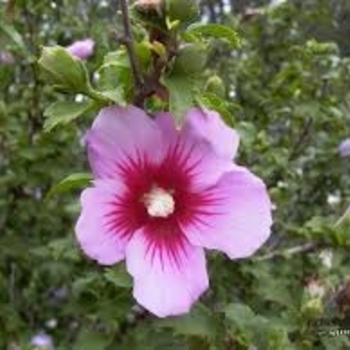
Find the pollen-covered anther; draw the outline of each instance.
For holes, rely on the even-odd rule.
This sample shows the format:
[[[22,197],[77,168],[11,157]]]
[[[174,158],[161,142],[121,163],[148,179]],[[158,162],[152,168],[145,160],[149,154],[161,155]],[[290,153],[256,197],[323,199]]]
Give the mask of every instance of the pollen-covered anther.
[[[157,217],[166,218],[174,212],[175,208],[175,202],[173,197],[171,193],[159,187],[153,187],[144,197],[144,201],[148,214],[153,217]]]

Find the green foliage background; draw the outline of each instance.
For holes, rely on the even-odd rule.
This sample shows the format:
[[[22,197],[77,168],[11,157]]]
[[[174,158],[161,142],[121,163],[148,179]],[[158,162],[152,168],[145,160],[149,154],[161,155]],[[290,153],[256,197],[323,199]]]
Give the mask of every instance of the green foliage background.
[[[336,300],[337,292],[348,279],[350,242],[347,219],[335,225],[350,203],[349,158],[339,157],[338,144],[349,135],[350,111],[350,67],[348,33],[350,7],[347,1],[288,1],[274,8],[265,2],[203,1],[203,19],[226,24],[238,32],[242,42],[240,48],[233,49],[218,40],[210,45],[208,65],[201,79],[206,80],[216,74],[222,77],[225,87],[223,100],[207,93],[204,102],[221,111],[226,121],[241,132],[241,144],[238,162],[247,165],[266,181],[275,206],[273,234],[266,246],[253,258],[234,262],[219,254],[209,253],[211,287],[190,315],[178,318],[156,319],[135,306],[131,296],[131,285],[123,266],[105,269],[84,258],[76,245],[73,229],[79,210],[77,201],[79,189],[46,196],[52,187],[72,172],[80,173],[87,170],[82,138],[94,115],[92,111],[71,124],[61,125],[49,132],[44,132],[44,109],[57,100],[72,101],[72,96],[58,95],[42,81],[36,62],[42,46],[58,44],[65,46],[77,39],[92,37],[96,42],[96,53],[87,63],[90,73],[100,66],[106,53],[116,49],[115,32],[120,31],[120,19],[116,14],[118,2],[64,0],[46,1],[22,0],[14,2],[0,2],[0,50],[12,52],[16,61],[13,65],[0,65],[0,349],[29,349],[29,339],[40,330],[52,335],[57,349],[65,350],[162,349],[264,349],[350,349],[350,340],[344,336],[321,336],[309,325],[312,320],[339,315]],[[312,297],[305,288],[309,279],[316,279],[325,286],[326,293],[323,298]],[[326,248],[334,254],[331,268],[323,264],[319,253]],[[290,247],[302,248],[300,253],[290,255]],[[50,328],[50,320],[56,320],[58,324]]]

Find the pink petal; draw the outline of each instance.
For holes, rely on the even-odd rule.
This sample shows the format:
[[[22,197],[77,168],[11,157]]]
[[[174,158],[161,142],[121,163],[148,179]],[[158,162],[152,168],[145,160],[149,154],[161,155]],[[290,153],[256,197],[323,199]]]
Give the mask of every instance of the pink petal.
[[[234,166],[234,170],[226,175],[219,181],[217,185],[193,196],[192,213],[179,218],[179,222],[182,229],[192,244],[211,249],[215,249],[223,251],[231,258],[241,258],[250,256],[266,241],[270,234],[270,228],[272,224],[271,210],[271,206],[268,194],[265,185],[261,180],[246,169],[242,167]]]
[[[134,279],[134,288],[133,293],[136,300],[144,307],[159,317],[163,317],[188,313],[192,305],[208,287],[209,285],[204,252],[202,248],[191,246],[187,241],[183,239],[175,252],[171,247],[152,245],[152,241],[150,241],[150,235],[157,235],[157,232],[150,233],[146,231],[151,228],[146,228],[138,231],[133,237],[127,247],[126,256],[127,269]]]
[[[80,40],[75,42],[69,46],[67,48],[68,52],[72,55],[80,59],[86,59],[90,57],[94,52],[94,47],[95,43],[92,39],[88,38],[89,39]]]
[[[100,178],[114,178],[118,177],[118,171],[123,163],[133,161],[139,161],[146,158],[148,162],[156,162],[159,158],[162,151],[162,138],[161,133],[156,123],[148,117],[144,111],[133,106],[123,107],[112,106],[102,109],[95,120],[91,129],[87,134],[86,138],[88,149],[89,160],[95,177]]]
[[[192,108],[186,116],[186,121],[183,128],[185,133],[194,133],[197,137],[205,140],[211,144],[217,154],[225,158],[233,159],[237,152],[239,144],[239,136],[237,132],[226,125],[218,113],[214,111],[200,109],[198,108]]]
[[[169,138],[173,139],[174,137],[176,138],[179,132],[176,128],[175,125],[174,120],[170,112],[160,112],[155,115],[155,120],[158,126],[164,135],[165,135],[168,141]]]
[[[95,187],[89,188],[84,190],[81,196],[82,211],[75,228],[77,238],[80,245],[85,254],[91,258],[98,261],[101,265],[111,265],[125,258],[125,249],[128,235],[124,231],[116,232],[113,228],[113,221],[111,224],[111,217],[115,211],[116,197],[125,190],[119,182],[108,180],[95,181]]]
[[[166,153],[162,167],[161,172],[176,171],[180,170],[190,181],[190,187],[194,190],[202,189],[215,184],[224,173],[231,170],[232,166],[232,161],[228,158],[220,157],[206,140],[193,133],[188,132],[184,130],[176,130],[173,119],[170,113],[159,113],[156,117],[156,122],[163,134],[167,145],[165,149]]]

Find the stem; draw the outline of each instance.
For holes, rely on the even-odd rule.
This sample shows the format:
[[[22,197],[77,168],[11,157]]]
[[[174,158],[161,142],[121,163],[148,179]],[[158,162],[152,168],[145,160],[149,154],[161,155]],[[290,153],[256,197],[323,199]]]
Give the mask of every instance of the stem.
[[[303,146],[304,142],[309,134],[312,123],[313,122],[311,118],[308,118],[305,122],[304,126],[295,142],[291,149],[291,151],[289,155],[288,160],[289,161],[293,160],[299,153],[299,151],[303,149]]]
[[[265,255],[259,256],[258,256],[252,260],[256,261],[263,261],[272,259],[278,257],[288,256],[288,257],[293,255],[305,252],[308,252],[316,250],[321,246],[318,242],[310,242],[302,245],[297,246],[285,249],[284,249],[273,251]]]
[[[128,8],[128,0],[120,0],[120,4],[122,13],[124,30],[124,37],[122,38],[122,42],[125,46],[127,50],[132,70],[134,80],[136,89],[137,92],[143,89],[143,81],[134,48],[132,31],[131,26]]]
[[[91,99],[99,102],[102,103],[103,106],[106,106],[110,104],[111,102],[112,101],[99,92],[95,90],[90,86],[89,86],[87,90],[82,92],[84,94]]]
[[[350,206],[348,206],[344,213],[342,215],[336,222],[334,225],[335,228],[339,227],[348,217],[350,213]]]

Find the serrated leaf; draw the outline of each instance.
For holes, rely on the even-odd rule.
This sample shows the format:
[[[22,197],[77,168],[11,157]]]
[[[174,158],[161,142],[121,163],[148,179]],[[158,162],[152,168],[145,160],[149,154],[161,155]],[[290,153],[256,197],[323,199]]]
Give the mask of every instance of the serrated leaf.
[[[125,266],[126,265],[121,263],[116,266],[112,268],[107,269],[104,274],[105,278],[116,286],[118,287],[125,288],[131,288],[132,286],[132,280],[131,276],[127,273]]]
[[[131,93],[133,88],[133,83],[132,74],[129,61],[126,53],[123,49],[118,51],[109,53],[104,57],[104,61],[103,65],[99,68],[98,73],[100,77],[98,81],[98,86],[104,96],[107,97],[116,103],[120,105],[125,105],[126,101]]]
[[[44,112],[44,116],[47,117],[44,124],[44,131],[46,132],[50,131],[57,126],[62,124],[65,125],[69,124],[71,122],[88,111],[93,105],[91,102],[81,102],[81,103],[66,101],[59,101],[61,102],[56,102],[49,106]]]
[[[77,188],[85,187],[89,185],[92,180],[93,179],[91,174],[87,173],[76,173],[68,176],[61,181],[57,184],[52,187],[46,196],[46,200],[50,198],[55,194],[64,192]]]
[[[240,42],[238,34],[232,29],[227,26],[218,24],[208,23],[210,24],[194,24],[190,26],[186,32],[186,34],[190,36],[201,37],[207,37],[221,39],[225,40],[229,43],[232,48],[236,48],[240,46]]]
[[[126,103],[123,96],[123,92],[122,89],[121,89],[117,87],[117,88],[111,90],[101,91],[99,93],[110,100],[114,102],[120,106],[126,106]]]
[[[282,284],[277,281],[272,279],[261,281],[257,287],[257,292],[261,299],[266,300],[282,305],[289,306],[293,305],[293,300],[291,296],[290,291],[286,285]]]
[[[167,76],[163,78],[163,84],[167,87],[169,94],[169,108],[175,119],[175,123],[180,126],[181,126],[185,116],[186,112],[193,106],[194,98],[194,81],[189,76],[181,75],[174,75]]]
[[[226,317],[230,322],[229,324],[232,331],[236,336],[240,338],[240,342],[246,345],[253,343],[258,345],[258,348],[262,339],[266,338],[268,327],[268,320],[261,316],[254,313],[248,305],[239,303],[231,303],[224,308],[224,312]],[[265,346],[260,348],[266,348]]]

